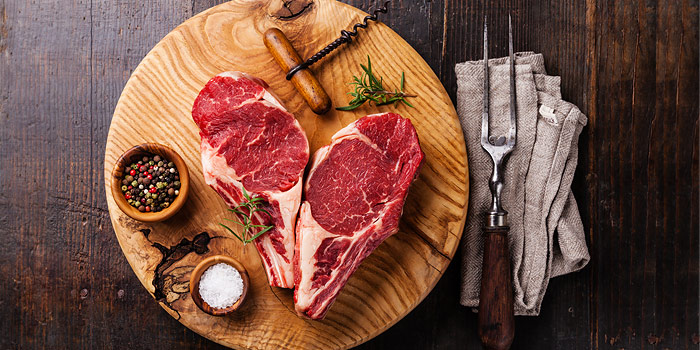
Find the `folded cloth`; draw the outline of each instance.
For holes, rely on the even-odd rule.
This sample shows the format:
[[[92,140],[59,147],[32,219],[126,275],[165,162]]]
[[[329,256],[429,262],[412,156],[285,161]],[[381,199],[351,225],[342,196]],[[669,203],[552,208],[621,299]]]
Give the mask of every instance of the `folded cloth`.
[[[506,162],[502,198],[504,209],[508,211],[509,237],[514,295],[515,315],[537,315],[550,278],[579,270],[590,260],[578,208],[570,188],[578,158],[578,137],[588,120],[577,107],[561,99],[560,78],[546,75],[543,56],[532,52],[524,52],[515,54],[517,130],[516,146]],[[468,215],[462,242],[462,269],[461,304],[470,307],[478,307],[483,247],[482,230],[486,212],[492,201],[488,183],[492,170],[492,161],[480,144],[483,86],[483,60],[460,63],[455,66],[458,84],[457,108],[468,150],[470,191]],[[509,75],[508,57],[489,60],[490,98],[490,135],[506,135],[510,124]]]

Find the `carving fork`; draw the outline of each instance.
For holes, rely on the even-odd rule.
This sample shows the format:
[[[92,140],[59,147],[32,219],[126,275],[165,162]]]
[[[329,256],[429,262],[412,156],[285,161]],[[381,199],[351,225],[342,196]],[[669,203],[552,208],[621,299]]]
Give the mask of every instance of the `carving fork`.
[[[509,54],[510,76],[510,127],[507,137],[489,137],[489,84],[488,61],[488,46],[486,16],[484,20],[484,81],[483,104],[481,135],[481,147],[491,156],[493,163],[493,169],[489,184],[492,195],[492,201],[491,206],[486,214],[486,222],[483,230],[484,246],[478,319],[478,333],[485,349],[507,349],[511,346],[514,336],[513,290],[512,286],[508,238],[509,227],[507,221],[507,212],[501,206],[501,194],[503,186],[504,163],[516,144],[516,112],[514,59],[511,18],[509,14]]]

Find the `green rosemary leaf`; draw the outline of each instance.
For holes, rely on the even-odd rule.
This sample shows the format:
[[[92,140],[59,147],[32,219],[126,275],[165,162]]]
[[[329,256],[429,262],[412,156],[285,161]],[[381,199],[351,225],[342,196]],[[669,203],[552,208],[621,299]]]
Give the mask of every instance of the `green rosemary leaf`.
[[[363,102],[346,106],[342,107],[337,107],[336,110],[344,111],[348,111],[353,110],[359,107],[363,104],[364,100]]]
[[[220,225],[226,229],[231,233],[238,239],[245,244],[245,239],[241,238],[238,234],[236,234],[234,230],[233,230],[227,226],[223,224],[219,223],[219,225]]]
[[[248,241],[247,239],[248,243],[251,242],[257,238],[261,235],[265,233],[274,227],[272,226],[268,226],[256,234],[251,238]]]
[[[273,216],[265,209],[263,208],[256,208],[252,211],[255,212],[262,212],[266,214],[271,217]]]
[[[244,212],[237,210],[232,210],[234,213],[242,216],[247,216],[248,214]]]
[[[244,224],[238,221],[226,218],[223,219],[234,223],[241,226],[245,226]]]
[[[365,73],[368,77],[371,76],[371,75],[369,70],[370,69],[365,66],[366,65],[360,64],[361,67]],[[371,65],[370,66],[371,68]]]

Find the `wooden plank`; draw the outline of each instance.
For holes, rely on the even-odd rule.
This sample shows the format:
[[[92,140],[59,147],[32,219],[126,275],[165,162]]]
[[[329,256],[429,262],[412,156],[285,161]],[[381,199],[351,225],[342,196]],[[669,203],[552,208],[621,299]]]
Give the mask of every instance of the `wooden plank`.
[[[592,175],[599,204],[591,206],[596,220],[590,222],[596,237],[594,255],[596,269],[593,281],[597,294],[591,298],[598,317],[592,328],[595,346],[602,348],[665,348],[684,349],[697,347],[697,314],[689,311],[698,309],[697,248],[697,230],[697,167],[693,163],[697,149],[698,105],[698,62],[697,43],[697,2],[628,3],[624,2],[598,2],[596,15],[597,51],[597,96],[597,127],[589,131],[597,145]]]
[[[9,308],[0,322],[2,329],[9,330],[0,342],[2,348],[43,347],[51,336],[58,343],[70,344],[78,339],[82,325],[76,322],[65,332],[56,332],[63,319],[72,317],[73,309],[82,303],[78,293],[85,282],[92,244],[84,232],[83,223],[96,224],[103,216],[90,192],[78,189],[97,180],[100,172],[83,165],[90,162],[88,151],[77,159],[72,157],[69,150],[90,148],[90,119],[89,48],[90,17],[88,5],[75,3],[65,6],[69,13],[57,18],[42,15],[59,11],[59,5],[24,2],[3,2],[0,6],[1,29],[0,62],[0,140],[3,150],[0,155],[3,164],[0,179],[2,189],[0,234],[4,237],[0,252],[3,280],[8,281],[8,286],[0,296],[2,304]],[[71,291],[75,293],[70,302],[58,303],[56,297],[70,298]],[[74,60],[64,60],[70,54]]]

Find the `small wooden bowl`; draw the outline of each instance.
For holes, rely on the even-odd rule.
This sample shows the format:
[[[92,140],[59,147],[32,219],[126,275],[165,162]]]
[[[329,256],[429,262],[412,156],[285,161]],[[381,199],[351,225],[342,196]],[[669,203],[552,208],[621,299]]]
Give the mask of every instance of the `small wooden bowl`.
[[[190,294],[195,304],[203,311],[208,314],[216,316],[222,316],[230,313],[238,309],[242,304],[246,298],[250,283],[248,275],[244,266],[232,258],[221,255],[216,255],[207,258],[200,262],[191,273],[190,282]],[[202,298],[199,292],[199,284],[202,275],[209,267],[219,263],[225,263],[235,268],[240,274],[243,281],[243,290],[239,299],[230,307],[222,309],[214,308],[208,305]]]
[[[112,196],[120,209],[127,215],[136,220],[144,222],[156,222],[163,221],[171,217],[179,211],[185,203],[189,192],[189,175],[187,166],[183,159],[173,150],[166,146],[154,143],[145,143],[133,147],[125,152],[117,161],[113,170],[111,184]],[[132,161],[136,161],[143,156],[152,154],[158,155],[173,162],[178,171],[181,185],[177,196],[168,208],[157,212],[142,212],[128,203],[121,189],[124,172],[124,168],[129,165]]]

